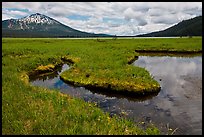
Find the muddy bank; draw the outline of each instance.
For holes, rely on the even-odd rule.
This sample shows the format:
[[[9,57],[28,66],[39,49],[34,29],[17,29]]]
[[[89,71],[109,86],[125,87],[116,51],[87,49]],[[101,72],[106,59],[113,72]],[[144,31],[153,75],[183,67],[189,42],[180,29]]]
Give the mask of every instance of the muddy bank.
[[[49,64],[44,66],[42,65],[39,66],[35,69],[27,73],[27,76],[28,74],[29,78],[34,79],[38,77],[38,78],[41,77],[49,75],[54,77],[59,74],[57,73],[65,63],[66,64],[72,65],[76,62],[79,61],[79,58],[75,58],[71,56],[67,56],[69,55],[61,57],[61,59],[57,62],[54,64]]]
[[[138,59],[139,56],[134,56],[128,60],[128,64],[130,65],[131,64]]]

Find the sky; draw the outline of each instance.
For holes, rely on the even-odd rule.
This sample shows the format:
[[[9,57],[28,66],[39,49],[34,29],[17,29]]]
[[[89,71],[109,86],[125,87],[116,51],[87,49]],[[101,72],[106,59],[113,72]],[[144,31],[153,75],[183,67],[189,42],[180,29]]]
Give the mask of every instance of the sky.
[[[93,33],[101,33],[114,35],[123,36],[127,35],[132,36],[140,34],[149,33],[155,31],[163,30],[174,25],[183,20],[189,19],[198,16],[202,15],[202,2],[2,2],[2,20],[11,19],[11,18],[16,19],[25,17],[35,13],[40,13],[50,17],[68,26],[78,30]]]

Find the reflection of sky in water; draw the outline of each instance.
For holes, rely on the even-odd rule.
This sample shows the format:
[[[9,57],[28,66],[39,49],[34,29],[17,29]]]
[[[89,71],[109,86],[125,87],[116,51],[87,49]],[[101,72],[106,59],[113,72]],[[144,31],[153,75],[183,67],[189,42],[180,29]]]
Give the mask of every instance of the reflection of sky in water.
[[[183,57],[156,57],[140,56],[133,64],[141,67],[145,67],[150,73],[160,84],[162,88],[158,95],[155,97],[142,101],[134,100],[136,99],[121,98],[117,96],[108,96],[105,94],[95,93],[88,90],[83,87],[74,87],[68,84],[66,84],[57,76],[51,79],[47,78],[47,80],[35,80],[31,84],[45,87],[58,89],[62,92],[70,95],[76,97],[82,98],[86,101],[96,102],[102,109],[109,112],[118,114],[124,111],[128,113],[128,117],[135,121],[140,120],[138,121],[145,120],[142,118],[151,119],[154,123],[161,124],[165,124],[169,123],[170,127],[174,128],[179,127],[180,134],[195,134],[193,133],[202,134],[202,97],[202,89],[197,88],[197,85],[202,88],[202,57],[185,58]],[[64,64],[61,72],[57,72],[59,74],[70,67]],[[190,97],[186,98],[185,93]],[[194,99],[193,96],[197,96]]]
[[[198,132],[200,135],[201,131],[202,122],[201,124],[202,118],[202,61],[202,57],[185,58],[179,57],[156,57],[140,56],[138,60],[136,60],[133,64],[147,69],[154,78],[156,80],[161,84],[161,90],[158,96],[154,99],[149,101],[157,107],[157,108],[168,111],[179,124],[188,131],[188,129],[190,126],[192,131],[188,133]],[[197,125],[198,129],[195,128]]]
[[[173,93],[176,98],[176,95],[180,89],[183,84],[184,86],[186,81],[185,81],[182,76],[187,76],[187,75],[191,77],[197,77],[202,79],[202,58],[200,57],[189,58],[175,57],[156,57],[140,56],[138,60],[134,62],[134,66],[135,65],[146,68],[154,77],[161,85],[162,89],[164,92],[163,93],[168,91],[168,94],[171,94],[172,91]]]
[[[181,75],[186,75],[191,74],[196,75],[201,77],[200,72],[202,72],[202,58],[200,57],[189,58],[175,57],[156,57],[140,56],[138,60],[133,63],[136,65],[140,65],[138,66],[144,67],[151,72],[151,74],[159,76],[168,75],[168,76],[173,75],[176,77],[178,77]],[[199,72],[199,73],[197,72],[198,70]]]

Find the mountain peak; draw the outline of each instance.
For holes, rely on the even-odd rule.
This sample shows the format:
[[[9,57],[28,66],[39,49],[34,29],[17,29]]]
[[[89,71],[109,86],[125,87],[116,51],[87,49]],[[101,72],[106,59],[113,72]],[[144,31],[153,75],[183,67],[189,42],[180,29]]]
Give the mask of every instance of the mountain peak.
[[[46,17],[50,18],[47,16],[39,13],[35,13],[28,16],[29,17],[35,17],[39,16],[42,17]]]
[[[53,19],[52,19],[49,17],[39,13],[34,13],[36,14],[32,14],[23,18],[19,19],[18,20],[18,21],[23,23],[26,24],[34,23],[35,24],[49,24],[47,25],[54,24],[58,24],[58,22]]]
[[[34,15],[43,15],[39,13],[34,13],[36,14],[31,14]]]
[[[2,21],[2,36],[7,37],[92,37],[105,36],[107,35],[99,34],[95,34],[84,32],[77,30],[74,29],[68,26],[64,25],[56,20],[49,17],[45,15],[39,13],[35,13],[28,16],[18,19],[11,19]]]

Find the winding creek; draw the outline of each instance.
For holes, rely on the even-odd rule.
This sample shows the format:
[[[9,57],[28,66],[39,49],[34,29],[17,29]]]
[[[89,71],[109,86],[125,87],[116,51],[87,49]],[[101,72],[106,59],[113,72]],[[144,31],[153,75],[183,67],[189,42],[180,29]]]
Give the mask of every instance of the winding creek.
[[[30,77],[30,81],[32,85],[46,87],[52,89],[59,89],[63,93],[68,94],[74,97],[80,98],[90,102],[96,102],[99,107],[112,115],[116,114],[120,116],[129,118],[136,122],[140,122],[143,121],[141,125],[145,127],[148,123],[153,123],[166,135],[168,128],[176,129],[174,134],[182,134],[186,135],[191,134],[202,134],[202,56],[190,57],[181,57],[159,56],[139,56],[138,60],[136,60],[132,65],[143,67],[147,69],[155,79],[160,83],[161,87],[161,91],[156,95],[149,96],[136,98],[137,97],[128,97],[121,95],[106,93],[99,91],[88,90],[83,87],[75,87],[71,85],[65,83],[60,79],[59,75],[70,67],[66,64],[64,64],[61,69],[54,74],[40,77]]]

